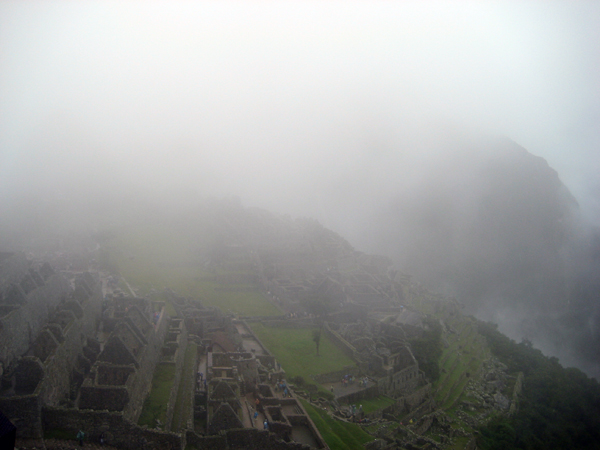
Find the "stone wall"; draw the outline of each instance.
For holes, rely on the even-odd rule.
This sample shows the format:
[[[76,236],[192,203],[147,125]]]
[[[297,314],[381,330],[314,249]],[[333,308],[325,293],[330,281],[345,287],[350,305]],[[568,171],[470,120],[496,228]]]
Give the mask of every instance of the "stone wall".
[[[312,448],[305,445],[293,442],[285,442],[272,433],[264,430],[252,429],[235,429],[224,431],[218,436],[200,436],[190,431],[186,432],[186,438],[187,448],[199,450],[246,450],[250,449],[273,450],[309,450]]]
[[[248,324],[246,320],[241,321],[244,325],[246,329],[252,337],[260,346],[262,350],[265,354],[265,356],[272,356],[268,349],[267,348],[258,337],[252,330],[250,326]]]
[[[413,365],[399,371],[393,373],[388,388],[389,393],[394,394],[417,388],[420,383],[421,377],[416,360]]]
[[[359,404],[362,400],[374,398],[380,395],[379,387],[375,385],[361,390],[337,397],[336,400],[341,404]]]
[[[49,405],[57,405],[60,400],[68,396],[70,388],[72,372],[83,352],[88,338],[92,339],[95,334],[97,321],[100,315],[102,300],[101,284],[97,283],[93,288],[92,294],[82,307],[83,311],[82,318],[74,320],[62,331],[64,340],[49,357],[45,363],[45,371],[44,388],[42,393],[44,404]]]
[[[44,430],[59,430],[75,437],[80,429],[86,433],[88,442],[98,442],[100,434],[104,433],[107,444],[117,448],[129,450],[157,449],[164,450],[181,450],[185,443],[181,435],[141,427],[126,419],[122,413],[103,411],[80,410],[57,407],[44,407],[42,413]]]
[[[348,366],[340,370],[314,376],[313,375],[313,379],[317,382],[321,384],[326,384],[338,382],[346,375],[351,375],[354,377],[358,377],[362,375],[362,374],[359,368],[355,366]]]
[[[152,380],[155,368],[160,359],[163,343],[170,324],[170,320],[163,309],[158,323],[148,334],[147,344],[139,358],[139,367],[136,373],[134,382],[130,390],[130,401],[125,410],[125,417],[136,423],[142,410],[144,400],[150,391],[152,384]]]
[[[163,308],[160,318],[155,326],[150,325],[142,316],[147,309],[143,299],[118,298],[124,312],[129,300],[136,303],[130,310],[129,315],[125,316],[117,323],[98,360],[92,369],[95,373],[95,378],[86,378],[80,390],[79,405],[80,409],[118,411],[123,413],[125,418],[137,423],[145,399],[151,388],[152,380],[155,368],[161,356],[161,352],[164,340],[169,328],[170,319],[166,316]],[[137,349],[135,358],[123,342],[121,336]],[[145,334],[137,327],[136,322],[145,330]]]
[[[227,442],[226,435],[224,432],[222,435],[210,436],[201,436],[191,431],[186,431],[186,442],[188,447],[193,449],[202,450],[227,450]]]
[[[40,395],[41,385],[39,390],[30,395],[17,395],[9,397],[0,398],[0,411],[17,427],[19,437],[41,437],[43,434],[41,418],[42,403]]]
[[[323,329],[330,338],[345,354],[351,358],[356,361],[357,357],[356,348],[354,347],[347,341],[338,333],[330,328],[328,324],[325,322]]]
[[[431,384],[428,384],[410,394],[397,399],[396,403],[382,410],[381,413],[394,414],[406,414],[410,412],[415,412],[419,408],[423,407],[423,405],[428,405],[427,401],[431,399]],[[424,411],[428,412],[432,405],[424,407]]]
[[[6,307],[6,314],[0,318],[0,361],[6,369],[18,357],[26,353],[48,320],[49,316],[63,298],[69,294],[70,288],[67,280],[62,275],[56,274],[46,279],[44,285],[33,290],[25,297],[25,303],[11,307],[11,312]]]
[[[70,300],[79,306],[80,311],[79,318],[71,311],[60,311],[50,318],[50,322],[38,335],[29,351],[29,356],[25,356],[12,368],[10,384],[5,382],[0,397],[0,408],[18,423],[23,422],[19,427],[19,435],[25,437],[40,438],[42,433],[41,422],[41,405],[57,405],[60,401],[69,397],[71,386],[73,369],[83,361],[90,362],[82,355],[88,336],[93,336],[95,329],[95,321],[98,316],[101,305],[101,292],[98,282],[94,289],[86,290],[83,307],[78,300]],[[30,291],[28,299],[35,299],[54,287],[61,290],[66,279],[48,272],[44,287]],[[37,317],[42,318],[47,311]],[[65,303],[59,303],[59,307]]]

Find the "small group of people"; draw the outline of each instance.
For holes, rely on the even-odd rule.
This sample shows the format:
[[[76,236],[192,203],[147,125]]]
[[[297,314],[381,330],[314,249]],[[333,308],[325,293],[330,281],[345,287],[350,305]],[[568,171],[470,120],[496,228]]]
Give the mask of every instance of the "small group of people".
[[[280,381],[276,382],[275,389],[276,392],[279,391],[283,392],[283,397],[286,398],[289,396],[290,396],[288,387],[284,379]]]
[[[349,385],[353,384],[356,380],[357,378],[350,374],[346,374],[341,380],[342,387],[346,387]],[[366,376],[359,379],[359,386],[362,388],[366,388],[368,384],[368,376],[367,378]],[[333,385],[332,387],[332,393],[333,391]]]
[[[352,375],[346,374],[341,380],[342,387],[346,387],[354,382],[354,378]]]

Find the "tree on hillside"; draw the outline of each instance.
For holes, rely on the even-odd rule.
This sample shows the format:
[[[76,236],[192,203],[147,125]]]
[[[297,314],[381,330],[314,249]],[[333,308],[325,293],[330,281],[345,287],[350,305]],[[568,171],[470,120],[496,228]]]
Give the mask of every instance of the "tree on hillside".
[[[322,328],[317,328],[319,329],[314,329],[312,332],[312,340],[315,342],[316,346],[316,352],[318,357],[319,355],[319,350],[321,335]]]

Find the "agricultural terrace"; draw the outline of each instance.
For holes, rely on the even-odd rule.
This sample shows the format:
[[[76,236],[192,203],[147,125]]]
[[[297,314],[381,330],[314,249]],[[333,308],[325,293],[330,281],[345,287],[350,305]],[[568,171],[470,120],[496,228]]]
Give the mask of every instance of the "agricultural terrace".
[[[279,310],[262,295],[257,285],[249,282],[239,283],[220,281],[229,277],[244,279],[244,275],[251,275],[254,269],[250,261],[241,254],[227,266],[215,268],[208,266],[210,251],[205,249],[206,243],[201,241],[195,236],[186,236],[158,226],[147,226],[133,230],[120,230],[102,244],[100,255],[101,264],[113,272],[118,273],[139,291],[139,295],[148,295],[151,290],[162,291],[166,288],[170,288],[179,295],[201,300],[204,306],[217,306],[223,311],[245,316],[268,316],[281,314]]]
[[[475,400],[466,397],[464,391],[469,379],[468,374],[474,375],[478,373],[484,360],[489,359],[491,355],[485,339],[477,332],[476,324],[470,320],[462,318],[448,318],[446,323],[454,329],[456,333],[447,333],[445,337],[449,347],[444,349],[439,362],[441,373],[440,379],[434,385],[436,402],[445,410],[450,410],[462,400]]]
[[[374,437],[365,432],[359,425],[351,423],[336,420],[330,416],[327,412],[320,409],[301,399],[302,404],[324,439],[331,450],[360,450],[364,449],[365,444],[374,440]]]

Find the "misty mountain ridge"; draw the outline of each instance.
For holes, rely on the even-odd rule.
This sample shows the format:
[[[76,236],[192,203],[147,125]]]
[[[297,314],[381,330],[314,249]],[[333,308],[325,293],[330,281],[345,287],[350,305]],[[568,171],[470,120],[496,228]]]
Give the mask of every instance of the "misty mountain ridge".
[[[500,324],[500,329],[514,339],[527,338],[548,353],[559,356],[565,364],[576,365],[596,375],[599,309],[600,238],[584,223],[576,200],[546,161],[506,138],[475,137],[446,130],[427,136],[422,142],[407,140],[404,145],[415,149],[394,152],[382,144],[373,144],[378,150],[370,157],[370,147],[345,165],[347,172],[337,169],[329,173],[321,168],[307,184],[305,193],[311,193],[309,184],[314,184],[319,194],[312,214],[297,210],[294,215],[317,217],[319,222],[343,236],[357,249],[390,257],[397,267],[433,291],[455,297],[466,306],[466,312]],[[84,238],[92,230],[100,231],[134,223],[171,227],[174,233],[186,237],[199,236],[208,223],[222,242],[254,232],[269,224],[271,232],[281,226],[281,232],[296,222],[290,218],[275,221],[263,219],[274,215],[259,208],[244,208],[252,199],[231,197],[222,201],[209,199],[192,190],[157,191],[151,181],[139,186],[129,180],[94,174],[95,179],[107,179],[106,185],[95,183],[74,187],[65,179],[55,180],[58,190],[49,185],[25,190],[25,196],[13,196],[3,209],[1,243],[6,250],[63,248],[75,235]],[[231,226],[238,234],[222,236]],[[291,200],[288,211],[292,212],[297,205]]]
[[[550,354],[557,355],[567,364],[578,364],[579,355],[584,354],[589,363],[586,368],[597,375],[598,337],[599,308],[598,303],[599,281],[598,234],[584,225],[577,201],[544,159],[533,155],[514,142],[503,139],[484,143],[485,148],[471,147],[447,155],[409,192],[401,192],[381,207],[372,221],[374,241],[369,250],[387,253],[403,271],[411,274],[432,290],[455,297],[465,304],[470,312],[481,318],[499,323],[501,330],[516,339],[527,338]],[[445,170],[446,166],[464,168],[464,170]]]

